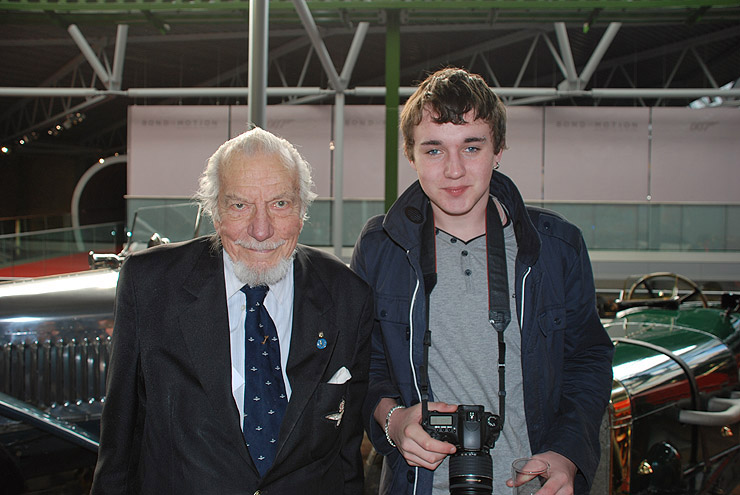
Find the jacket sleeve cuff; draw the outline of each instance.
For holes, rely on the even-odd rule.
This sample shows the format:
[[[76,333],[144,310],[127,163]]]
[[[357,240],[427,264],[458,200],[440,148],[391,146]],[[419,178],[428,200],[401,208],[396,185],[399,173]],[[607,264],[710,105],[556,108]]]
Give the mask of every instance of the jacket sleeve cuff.
[[[384,425],[380,425],[374,418],[374,412],[381,399],[386,397],[398,400],[400,400],[400,396],[386,395],[378,397],[369,412],[367,419],[366,428],[368,435],[368,437],[378,453],[387,456],[393,452],[397,452],[396,448],[392,447],[387,441],[384,429]]]

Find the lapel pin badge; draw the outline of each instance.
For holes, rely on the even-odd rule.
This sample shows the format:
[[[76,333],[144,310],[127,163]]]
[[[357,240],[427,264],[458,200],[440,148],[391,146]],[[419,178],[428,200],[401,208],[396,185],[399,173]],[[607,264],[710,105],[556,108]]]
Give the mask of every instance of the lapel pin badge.
[[[336,421],[336,427],[340,426],[345,407],[345,401],[343,397],[340,403],[338,412],[332,413],[325,416],[325,418],[332,421]]]
[[[319,338],[316,342],[316,347],[319,349],[323,349],[327,347],[327,342],[322,331],[318,335]]]

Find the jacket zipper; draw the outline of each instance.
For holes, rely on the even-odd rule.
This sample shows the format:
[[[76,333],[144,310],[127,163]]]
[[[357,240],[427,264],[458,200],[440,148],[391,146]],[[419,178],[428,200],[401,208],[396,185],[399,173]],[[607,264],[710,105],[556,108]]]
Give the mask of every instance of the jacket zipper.
[[[414,386],[420,401],[421,399],[421,395],[416,374],[413,357],[413,344],[414,336],[413,313],[420,284],[420,279],[417,271],[409,256],[410,251],[408,249],[406,252],[407,259],[414,270],[416,278],[416,283],[409,310],[409,360],[413,378]],[[414,468],[414,477],[413,494],[416,495],[419,476],[419,468],[418,466]]]
[[[528,276],[531,271],[531,266],[529,266],[522,279],[521,301],[520,312],[521,316],[520,317],[520,329],[524,330],[525,300],[525,291],[526,281]]]

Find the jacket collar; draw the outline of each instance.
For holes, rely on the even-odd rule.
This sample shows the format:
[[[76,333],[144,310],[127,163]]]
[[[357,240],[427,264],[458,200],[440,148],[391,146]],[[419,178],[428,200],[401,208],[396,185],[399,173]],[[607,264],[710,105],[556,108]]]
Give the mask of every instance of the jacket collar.
[[[415,251],[419,249],[421,243],[423,226],[427,220],[429,200],[417,180],[403,192],[401,196],[394,202],[384,219],[383,226],[390,237],[404,249],[408,251]],[[505,207],[512,219],[518,247],[518,260],[529,266],[533,265],[538,260],[541,244],[539,235],[527,212],[526,207],[518,189],[511,179],[499,172],[494,171],[491,181],[490,191]]]

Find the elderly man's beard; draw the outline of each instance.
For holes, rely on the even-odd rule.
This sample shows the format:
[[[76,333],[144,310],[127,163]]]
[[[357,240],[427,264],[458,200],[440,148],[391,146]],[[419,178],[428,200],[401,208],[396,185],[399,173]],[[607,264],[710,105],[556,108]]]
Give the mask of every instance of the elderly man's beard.
[[[247,284],[253,287],[261,285],[269,285],[277,283],[285,277],[289,271],[295,255],[295,250],[287,257],[281,258],[276,265],[262,269],[256,269],[247,265],[241,261],[234,260],[234,272],[237,277],[243,284]],[[234,244],[250,249],[275,249],[282,245],[285,241],[272,242],[268,241],[260,242],[251,242],[238,240]]]

